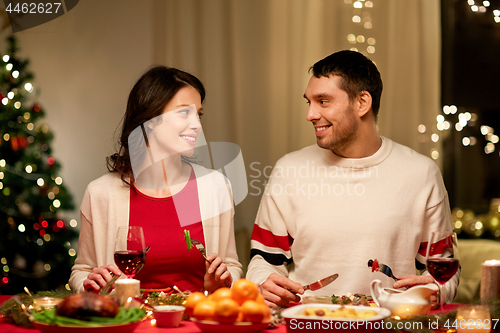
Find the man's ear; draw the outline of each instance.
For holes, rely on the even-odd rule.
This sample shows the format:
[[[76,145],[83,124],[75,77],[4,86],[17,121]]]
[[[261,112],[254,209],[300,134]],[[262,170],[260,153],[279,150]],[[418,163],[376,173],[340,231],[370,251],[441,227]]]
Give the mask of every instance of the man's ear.
[[[358,109],[357,108],[358,117],[360,118],[366,115],[372,108],[372,98],[371,94],[367,91],[363,91],[358,95],[357,99]]]

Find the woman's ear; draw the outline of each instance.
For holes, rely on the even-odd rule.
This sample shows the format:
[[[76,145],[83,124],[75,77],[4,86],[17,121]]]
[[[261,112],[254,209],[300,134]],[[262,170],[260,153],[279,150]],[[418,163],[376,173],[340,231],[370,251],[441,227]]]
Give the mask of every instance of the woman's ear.
[[[360,118],[366,115],[372,108],[372,98],[371,94],[367,91],[363,91],[358,95],[357,99],[358,103],[358,109],[357,111]]]
[[[146,123],[148,128],[151,130],[154,129],[154,125],[152,120],[148,120]]]

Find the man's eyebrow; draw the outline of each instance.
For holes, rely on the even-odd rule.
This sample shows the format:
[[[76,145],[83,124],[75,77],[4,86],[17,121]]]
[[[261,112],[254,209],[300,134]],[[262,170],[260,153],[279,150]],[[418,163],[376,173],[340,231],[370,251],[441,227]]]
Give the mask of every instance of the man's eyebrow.
[[[332,95],[328,93],[319,93],[314,95],[313,94],[312,99],[313,99],[328,98],[333,98],[333,95]],[[303,97],[307,100],[309,100],[309,99],[304,93]]]

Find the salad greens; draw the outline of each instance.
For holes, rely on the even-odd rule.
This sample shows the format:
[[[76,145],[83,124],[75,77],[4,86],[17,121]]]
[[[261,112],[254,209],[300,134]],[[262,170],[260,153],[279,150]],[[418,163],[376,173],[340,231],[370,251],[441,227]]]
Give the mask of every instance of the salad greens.
[[[88,321],[81,320],[67,317],[59,316],[55,314],[56,308],[43,311],[33,311],[33,319],[37,322],[53,325],[67,325],[90,326],[101,326],[106,324],[111,325],[126,324],[136,322],[141,320],[145,317],[146,313],[142,308],[135,308],[129,309],[121,308],[118,314],[114,318],[96,317],[90,317]]]

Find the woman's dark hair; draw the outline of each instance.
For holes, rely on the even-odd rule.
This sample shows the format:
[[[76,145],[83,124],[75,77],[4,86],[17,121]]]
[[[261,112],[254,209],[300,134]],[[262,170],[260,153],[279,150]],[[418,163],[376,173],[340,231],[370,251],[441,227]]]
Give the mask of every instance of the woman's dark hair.
[[[177,93],[180,89],[190,86],[196,89],[200,94],[202,103],[205,98],[205,90],[203,85],[199,79],[188,73],[174,68],[162,66],[157,66],[150,69],[142,75],[132,89],[129,95],[126,111],[123,120],[123,124],[119,141],[119,148],[117,152],[107,158],[107,166],[109,171],[115,171],[120,173],[123,181],[128,184],[125,178],[133,178],[129,147],[128,143],[129,137],[134,130],[148,120],[158,117],[163,113],[165,107]]]
[[[314,64],[309,70],[316,77],[334,75],[340,76],[342,79],[340,84],[340,88],[347,92],[350,100],[352,101],[363,91],[369,92],[372,98],[372,109],[376,120],[379,109],[383,85],[379,71],[372,61],[359,52],[347,50],[343,50],[330,55]]]

